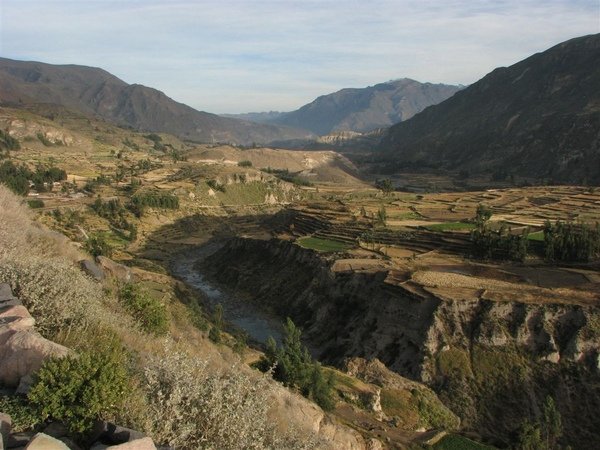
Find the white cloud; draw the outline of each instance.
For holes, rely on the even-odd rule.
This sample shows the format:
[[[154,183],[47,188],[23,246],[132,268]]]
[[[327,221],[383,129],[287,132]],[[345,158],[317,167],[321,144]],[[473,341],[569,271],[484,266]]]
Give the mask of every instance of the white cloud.
[[[129,82],[145,84],[164,91],[175,99],[204,110],[222,112],[294,109],[320,95],[346,87],[358,87],[405,76],[424,81],[468,84],[475,81],[497,66],[508,65],[569,38],[600,31],[600,6],[597,0],[530,1],[404,0],[260,0],[134,1],[2,0],[0,12],[0,55],[20,59],[35,59],[53,63],[73,63],[100,66]]]

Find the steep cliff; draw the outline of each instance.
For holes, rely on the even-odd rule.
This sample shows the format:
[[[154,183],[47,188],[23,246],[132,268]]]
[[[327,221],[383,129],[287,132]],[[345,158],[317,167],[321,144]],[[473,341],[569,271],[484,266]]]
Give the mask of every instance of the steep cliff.
[[[598,354],[600,349],[600,314],[595,305],[552,299],[545,303],[534,303],[516,298],[496,302],[492,291],[474,299],[465,293],[464,300],[446,298],[428,284],[392,285],[385,282],[387,272],[333,272],[332,260],[288,242],[234,239],[209,259],[203,268],[218,281],[244,293],[250,299],[284,317],[289,316],[304,328],[308,343],[319,358],[332,364],[341,364],[344,357],[377,358],[396,373],[431,385],[462,420],[465,427],[476,430],[502,444],[510,443],[524,420],[539,417],[541,405],[548,394],[555,398],[565,423],[565,442],[581,449],[599,440],[596,430],[600,422],[595,412],[600,406]]]

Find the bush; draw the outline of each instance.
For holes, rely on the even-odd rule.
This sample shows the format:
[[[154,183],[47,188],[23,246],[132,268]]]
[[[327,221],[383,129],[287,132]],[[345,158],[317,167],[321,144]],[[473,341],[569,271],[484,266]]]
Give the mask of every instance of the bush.
[[[183,450],[212,449],[228,450],[247,449],[295,449],[302,450],[317,448],[312,436],[280,435],[268,415],[274,388],[262,377],[251,377],[239,371],[228,374],[210,374],[206,363],[167,346],[164,357],[152,357],[144,370],[145,386],[150,412],[150,429],[155,440]]]
[[[240,167],[252,167],[253,164],[252,163],[250,160],[243,160],[241,161],[240,161],[236,164]]]
[[[28,394],[28,399],[36,409],[43,420],[50,419],[62,421],[74,433],[83,434],[91,429],[95,420],[101,419],[114,412],[118,411],[125,398],[128,382],[128,374],[124,364],[118,353],[114,352],[83,352],[77,356],[69,356],[60,359],[52,358],[45,362],[35,376],[34,384]]]
[[[112,253],[112,248],[104,235],[98,234],[91,234],[85,243],[85,248],[91,255],[95,257],[100,256],[105,256],[110,257]]]
[[[119,299],[125,307],[144,331],[156,335],[163,335],[167,333],[168,329],[168,320],[167,311],[165,305],[145,292],[140,289],[139,285],[130,283],[123,286],[119,292]]]
[[[11,136],[7,132],[0,130],[0,149],[13,150],[18,150],[20,149],[20,145],[19,141]]]
[[[30,208],[34,209],[43,208],[45,205],[43,201],[44,200],[38,199],[30,199],[32,200],[28,200],[27,202]]]
[[[595,228],[584,224],[579,224],[559,221],[554,224],[547,220],[544,226],[545,257],[548,261],[578,261],[587,262],[600,256],[600,224],[596,223]]]
[[[325,410],[331,410],[336,405],[333,396],[333,373],[326,378],[320,365],[313,361],[307,349],[300,341],[301,331],[295,325],[292,320],[288,318],[284,328],[285,337],[282,346],[278,347],[273,337],[268,339],[265,355],[258,363],[258,368],[263,371],[272,371],[274,379],[280,381],[286,386],[298,389],[304,396],[313,400]]]
[[[40,423],[40,417],[36,410],[24,397],[15,395],[15,396],[0,394],[0,411],[10,416],[12,421],[12,432],[22,432],[31,429]]]

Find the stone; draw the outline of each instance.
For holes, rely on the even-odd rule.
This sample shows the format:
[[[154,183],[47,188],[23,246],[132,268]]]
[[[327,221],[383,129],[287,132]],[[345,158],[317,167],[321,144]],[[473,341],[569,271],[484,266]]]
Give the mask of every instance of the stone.
[[[8,439],[11,433],[12,427],[12,419],[8,414],[0,413],[0,439],[2,439],[4,443],[8,443]]]
[[[110,446],[106,447],[107,450],[157,450],[151,438],[145,436],[145,438],[133,440],[122,444]]]
[[[67,437],[62,437],[58,439],[65,444],[71,450],[82,450],[82,448],[74,442],[71,438]]]
[[[130,268],[124,265],[117,263],[106,257],[102,256],[99,256],[95,259],[105,273],[109,273],[113,277],[118,280],[124,282],[128,282],[132,281],[132,273]]]
[[[146,437],[144,433],[124,427],[110,423],[111,422],[98,421],[91,432],[90,437],[92,442],[97,441],[110,445],[116,445],[128,442],[130,441],[142,439]]]
[[[13,295],[12,290],[9,284],[5,283],[0,283],[0,302],[12,300],[16,299]]]
[[[21,433],[12,433],[7,440],[6,444],[6,448],[10,449],[14,449],[20,447],[25,447],[33,437],[35,433],[31,432],[25,432]]]
[[[102,269],[97,263],[92,260],[86,259],[79,261],[79,265],[82,270],[87,274],[93,278],[98,281],[102,281],[105,277],[104,271]]]
[[[66,444],[59,440],[43,433],[37,433],[30,441],[25,448],[27,450],[70,450]]]
[[[2,365],[0,365],[0,384],[10,387],[17,387],[22,377],[29,375],[38,370],[46,358],[53,357],[63,357],[70,353],[68,348],[50,341],[44,338],[38,333],[33,330],[21,330],[13,334],[0,348],[0,361],[2,361]]]
[[[32,329],[35,323],[35,321],[24,306],[20,305],[14,305],[0,309],[0,346],[4,346],[11,336],[20,331],[24,331]],[[0,353],[2,351],[0,347]]]
[[[69,432],[66,426],[61,422],[56,421],[49,424],[42,432],[50,436],[58,439],[68,435]]]

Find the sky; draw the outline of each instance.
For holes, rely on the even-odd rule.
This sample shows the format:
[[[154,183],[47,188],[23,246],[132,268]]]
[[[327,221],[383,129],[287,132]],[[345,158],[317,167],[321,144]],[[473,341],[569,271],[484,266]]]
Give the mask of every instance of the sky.
[[[161,90],[174,99],[201,110],[217,113],[294,110],[318,97],[348,87],[363,87],[394,79],[408,77],[423,82],[469,85],[498,66],[507,66],[570,38],[600,32],[600,0],[300,0],[0,0],[0,57],[39,61],[55,64],[77,64],[101,67],[129,83],[138,83]]]

